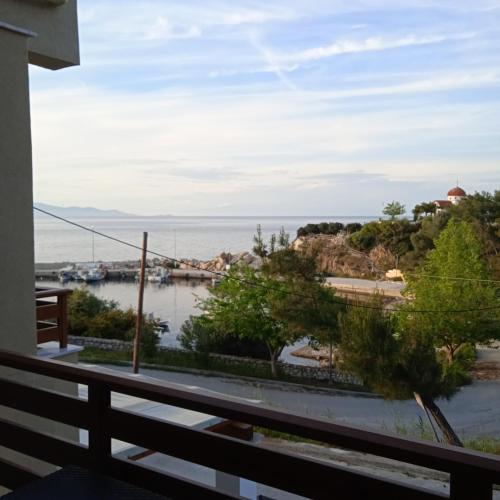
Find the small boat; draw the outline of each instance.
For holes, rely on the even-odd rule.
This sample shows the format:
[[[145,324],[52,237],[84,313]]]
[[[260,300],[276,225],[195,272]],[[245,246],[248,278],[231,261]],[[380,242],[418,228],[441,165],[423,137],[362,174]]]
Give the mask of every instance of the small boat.
[[[158,266],[154,268],[148,273],[147,280],[148,282],[157,283],[165,283],[169,280],[170,274],[169,270],[163,267]]]
[[[159,318],[155,318],[154,314],[150,312],[147,316],[148,321],[153,321],[155,324],[155,333],[156,333],[160,336],[164,334],[172,332],[171,331],[171,327],[170,320],[166,319],[163,320]]]
[[[158,330],[161,331],[161,334],[168,333],[171,331],[170,325],[170,321],[168,319],[166,320],[158,320],[157,323],[158,326]]]
[[[72,280],[74,280],[77,274],[77,271],[74,265],[69,265],[59,270],[58,277],[60,281],[64,282]]]
[[[105,279],[107,273],[106,269],[101,266],[97,265],[90,265],[79,270],[77,274],[77,278],[86,282],[96,282]]]

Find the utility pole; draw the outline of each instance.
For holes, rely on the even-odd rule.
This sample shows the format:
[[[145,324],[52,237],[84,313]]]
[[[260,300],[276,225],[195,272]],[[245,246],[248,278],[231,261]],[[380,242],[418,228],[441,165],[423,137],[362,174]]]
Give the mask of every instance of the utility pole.
[[[133,371],[136,375],[139,371],[139,361],[140,341],[143,323],[143,301],[144,291],[145,273],[147,249],[148,232],[143,232],[143,240],[141,264],[139,287],[139,293],[135,335],[133,349]]]

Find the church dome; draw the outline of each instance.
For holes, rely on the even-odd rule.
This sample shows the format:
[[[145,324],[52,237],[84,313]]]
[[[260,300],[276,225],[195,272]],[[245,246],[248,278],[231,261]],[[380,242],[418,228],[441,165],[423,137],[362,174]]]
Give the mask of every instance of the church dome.
[[[457,186],[458,187],[453,188],[448,192],[448,196],[459,197],[464,197],[466,196],[466,192],[461,188]]]

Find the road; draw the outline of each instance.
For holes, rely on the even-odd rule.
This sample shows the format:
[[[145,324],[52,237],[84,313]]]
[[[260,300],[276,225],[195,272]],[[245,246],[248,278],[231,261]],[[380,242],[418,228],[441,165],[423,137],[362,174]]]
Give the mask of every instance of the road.
[[[345,292],[365,294],[370,294],[381,293],[388,297],[402,298],[401,292],[405,287],[404,282],[378,281],[352,278],[332,277],[325,280],[326,284],[340,292]]]
[[[194,374],[145,369],[140,374],[171,382],[206,389],[220,393],[259,401],[268,406],[278,410],[289,411],[312,417],[320,417],[352,425],[367,427],[378,430],[394,431],[397,429],[415,430],[420,417],[426,419],[425,415],[413,400],[390,402],[375,396],[351,392],[317,389],[289,384],[261,381],[251,381],[228,377],[217,377]],[[484,436],[500,436],[500,381],[495,380],[475,381],[470,385],[462,387],[450,401],[438,400],[439,406],[459,435],[465,438]],[[107,368],[130,372],[130,368],[125,367],[107,366]]]

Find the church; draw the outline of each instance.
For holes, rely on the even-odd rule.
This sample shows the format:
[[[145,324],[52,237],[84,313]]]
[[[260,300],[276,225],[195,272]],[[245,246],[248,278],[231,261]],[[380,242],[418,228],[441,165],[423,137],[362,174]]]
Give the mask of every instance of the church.
[[[448,191],[446,200],[436,200],[433,202],[436,206],[436,213],[445,210],[453,205],[457,205],[462,199],[466,197],[466,192],[461,188],[457,184],[457,186],[453,188]]]

